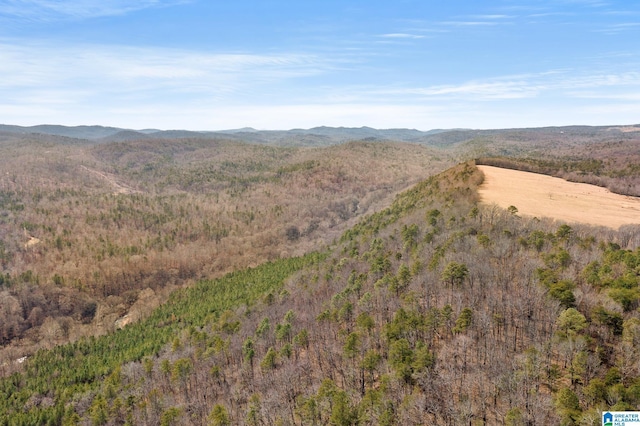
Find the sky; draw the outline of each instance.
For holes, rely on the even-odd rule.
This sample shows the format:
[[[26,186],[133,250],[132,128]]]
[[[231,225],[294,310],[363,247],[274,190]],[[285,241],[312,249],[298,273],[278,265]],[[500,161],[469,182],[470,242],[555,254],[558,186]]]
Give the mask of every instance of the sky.
[[[640,2],[597,0],[321,0],[0,0],[0,123],[22,125],[52,124],[113,126],[134,129],[218,130],[251,127],[258,129],[285,129],[325,126],[432,129],[455,128],[481,129],[575,125],[619,125],[640,123]]]

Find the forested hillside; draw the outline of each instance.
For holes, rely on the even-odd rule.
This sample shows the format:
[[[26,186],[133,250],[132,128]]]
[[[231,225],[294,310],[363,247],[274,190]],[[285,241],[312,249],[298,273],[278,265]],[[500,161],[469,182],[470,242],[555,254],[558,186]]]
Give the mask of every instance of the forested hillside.
[[[640,228],[628,227],[624,232],[518,217],[516,211],[478,204],[477,189],[483,178],[473,163],[465,163],[427,179],[399,195],[389,207],[363,218],[323,254],[279,260],[174,292],[170,300],[147,319],[115,333],[40,352],[25,362],[26,368],[1,381],[0,416],[4,424],[249,424],[386,425],[434,424],[457,425],[506,424],[511,425],[600,424],[599,409],[638,409],[640,405]]]
[[[283,148],[254,145],[220,139],[146,139],[137,141],[104,143],[40,134],[4,134],[0,136],[0,367],[5,373],[19,367],[14,360],[33,354],[38,348],[73,341],[80,337],[104,334],[150,314],[175,288],[270,260],[302,254],[331,242],[363,215],[387,206],[395,193],[452,164],[446,152],[436,157],[431,149],[408,144],[355,142],[323,148]]]

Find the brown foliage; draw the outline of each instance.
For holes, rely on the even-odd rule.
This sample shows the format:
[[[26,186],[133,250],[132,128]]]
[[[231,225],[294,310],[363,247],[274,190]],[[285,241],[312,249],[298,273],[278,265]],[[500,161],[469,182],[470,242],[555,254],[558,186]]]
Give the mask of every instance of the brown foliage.
[[[140,291],[148,287],[162,295],[164,288],[170,289],[202,277],[211,277],[280,257],[299,254],[331,242],[360,216],[380,208],[399,190],[445,166],[442,161],[434,161],[431,150],[405,144],[354,143],[326,148],[274,148],[231,142],[194,139],[121,142],[92,145],[63,138],[27,135],[0,139],[0,201],[3,213],[0,219],[0,255],[3,287],[7,293],[4,308],[7,312],[0,331],[5,344],[31,329],[30,338],[38,340],[38,329],[47,317],[67,317],[81,334],[91,334],[112,329],[112,317],[122,315],[133,305]],[[9,301],[16,299],[23,303],[17,311]],[[120,303],[106,303],[111,296],[122,298]]]

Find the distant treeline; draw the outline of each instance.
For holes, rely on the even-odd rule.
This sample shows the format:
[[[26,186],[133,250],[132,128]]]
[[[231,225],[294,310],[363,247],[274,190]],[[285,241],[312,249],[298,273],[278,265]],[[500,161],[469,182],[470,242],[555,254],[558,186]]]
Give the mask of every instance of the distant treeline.
[[[555,160],[547,159],[495,157],[482,157],[475,160],[476,165],[486,165],[521,171],[537,173],[561,178],[571,182],[586,183],[606,188],[616,194],[640,197],[640,167],[628,166],[624,169],[616,168],[599,159],[562,159]]]

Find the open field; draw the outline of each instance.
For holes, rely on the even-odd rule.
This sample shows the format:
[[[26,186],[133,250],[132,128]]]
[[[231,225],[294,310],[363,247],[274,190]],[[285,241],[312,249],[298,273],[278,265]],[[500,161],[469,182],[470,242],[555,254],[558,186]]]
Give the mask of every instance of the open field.
[[[587,184],[569,182],[562,179],[539,174],[487,166],[477,166],[486,176],[479,190],[481,200],[485,203],[494,203],[504,208],[515,206],[520,214],[541,217],[551,217],[558,220],[603,226],[615,229],[628,224],[640,224],[640,198],[614,194],[604,188]]]

